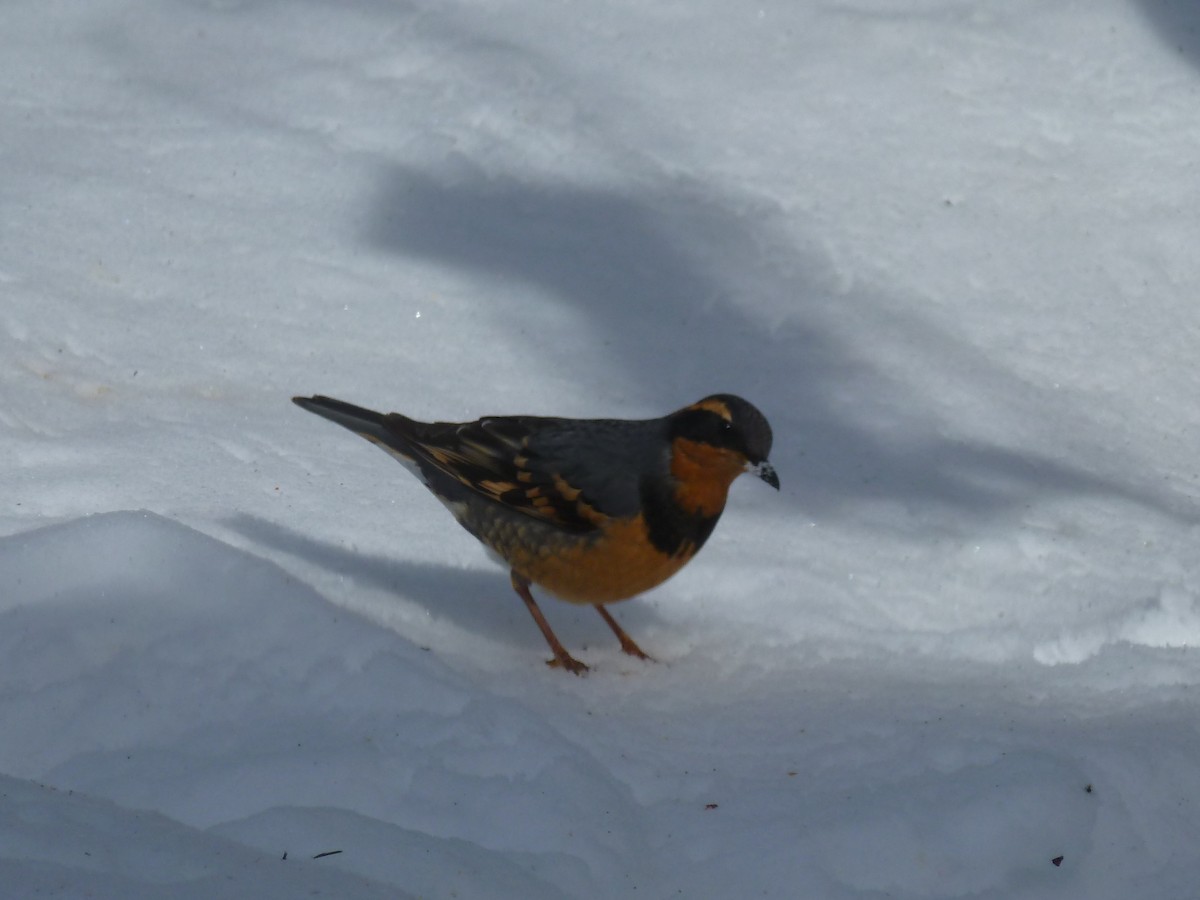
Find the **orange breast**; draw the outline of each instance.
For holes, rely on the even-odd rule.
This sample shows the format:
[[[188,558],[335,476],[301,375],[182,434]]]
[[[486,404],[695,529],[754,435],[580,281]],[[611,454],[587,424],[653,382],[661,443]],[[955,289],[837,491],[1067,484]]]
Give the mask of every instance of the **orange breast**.
[[[745,470],[745,457],[731,450],[688,440],[678,437],[674,442],[671,470],[676,482],[675,499],[682,509],[709,516],[720,515],[725,505],[730,484]]]
[[[647,536],[645,523],[640,515],[632,520],[610,523],[601,534],[579,543],[578,539],[544,547],[535,555],[521,553],[506,555],[517,572],[561,599],[576,603],[603,604],[627,599],[655,587],[677,572],[695,555],[696,546],[687,546],[676,556],[668,556],[654,548]]]

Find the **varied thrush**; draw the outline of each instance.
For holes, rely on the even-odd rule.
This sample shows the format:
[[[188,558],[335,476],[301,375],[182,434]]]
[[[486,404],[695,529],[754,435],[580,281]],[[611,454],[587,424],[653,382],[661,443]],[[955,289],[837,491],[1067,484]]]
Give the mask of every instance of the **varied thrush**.
[[[530,592],[533,583],[565,601],[593,605],[617,637],[624,653],[649,659],[604,607],[657,586],[682,568],[708,539],[724,508],[729,487],[737,476],[747,470],[778,490],[780,481],[767,459],[773,436],[765,416],[744,398],[718,393],[661,418],[646,420],[578,419],[527,416],[486,417],[467,423],[419,422],[397,413],[383,414],[324,396],[292,398],[297,405],[345,427],[383,448],[413,471],[467,530],[510,565],[512,586],[525,603],[555,656],[547,663],[581,675],[588,667],[564,650]]]

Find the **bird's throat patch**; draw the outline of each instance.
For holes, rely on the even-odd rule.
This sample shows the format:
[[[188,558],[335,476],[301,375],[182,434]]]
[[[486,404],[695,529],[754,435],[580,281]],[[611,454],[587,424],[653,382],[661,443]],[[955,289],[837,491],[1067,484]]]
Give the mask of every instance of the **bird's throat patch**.
[[[676,438],[673,442],[670,471],[676,483],[674,494],[677,502],[683,509],[704,516],[719,516],[725,505],[729,487],[735,478],[745,470],[746,462],[744,455],[732,450],[682,438]]]

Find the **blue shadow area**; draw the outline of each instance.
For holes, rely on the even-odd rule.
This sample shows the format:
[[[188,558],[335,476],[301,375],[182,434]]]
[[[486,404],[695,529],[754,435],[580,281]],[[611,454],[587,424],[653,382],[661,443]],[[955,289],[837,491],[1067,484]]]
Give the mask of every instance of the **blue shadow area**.
[[[1141,9],[1167,46],[1186,57],[1192,65],[1200,68],[1200,4],[1195,0],[1137,0]]]
[[[598,357],[602,370],[592,377],[618,377],[646,395],[647,406],[665,412],[713,391],[741,392],[766,411],[776,429],[775,461],[786,491],[807,509],[829,512],[861,498],[887,498],[918,505],[940,504],[972,516],[985,516],[1047,494],[1108,493],[1171,512],[1171,499],[1147,495],[1041,455],[954,438],[953,422],[947,424],[846,342],[844,322],[835,329],[831,319],[843,313],[874,339],[897,330],[899,341],[915,336],[914,352],[984,373],[985,383],[1003,383],[1007,376],[927,323],[898,323],[885,298],[859,294],[842,305],[830,300],[832,278],[821,255],[797,246],[777,212],[765,203],[714,198],[693,182],[628,192],[522,180],[460,168],[451,173],[432,173],[396,166],[385,169],[364,238],[378,249],[471,272],[486,281],[523,283],[550,303],[567,305],[585,325],[577,335],[579,367]],[[536,322],[529,322],[526,298],[512,311],[496,308],[511,289],[480,298],[481,312],[515,328],[531,329],[530,354],[539,353]],[[754,314],[755,297],[795,310],[783,321],[769,321]],[[987,387],[980,385],[980,403],[987,403]]]

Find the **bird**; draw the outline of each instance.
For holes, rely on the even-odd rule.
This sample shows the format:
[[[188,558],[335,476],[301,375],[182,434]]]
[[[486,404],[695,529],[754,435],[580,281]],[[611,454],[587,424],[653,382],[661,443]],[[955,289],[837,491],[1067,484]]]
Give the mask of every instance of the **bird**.
[[[525,415],[487,416],[468,422],[422,422],[395,412],[385,414],[322,395],[292,398],[296,405],[346,428],[377,445],[408,467],[472,535],[509,567],[511,585],[526,606],[554,655],[546,664],[581,676],[590,667],[570,655],[556,636],[529,589],[533,584],[561,600],[595,607],[628,656],[651,660],[605,607],[640,594],[662,583],[689,562],[706,542],[723,512],[731,482],[746,471],[778,490],[779,478],[768,458],[774,437],[767,419],[753,404],[735,395],[716,393],[660,418],[639,420],[566,418]]]

